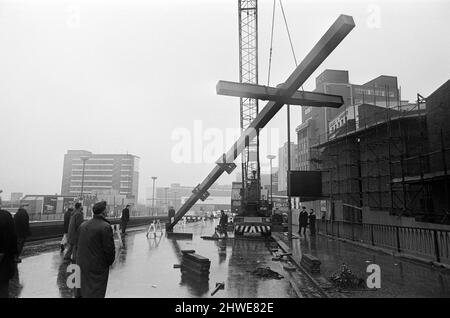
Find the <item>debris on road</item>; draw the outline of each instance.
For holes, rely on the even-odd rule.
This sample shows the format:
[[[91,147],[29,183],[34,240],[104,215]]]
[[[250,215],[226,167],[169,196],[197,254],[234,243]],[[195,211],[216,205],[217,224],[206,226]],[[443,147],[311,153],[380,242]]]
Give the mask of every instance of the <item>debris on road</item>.
[[[295,271],[296,269],[296,267],[289,264],[285,264],[284,266],[283,264],[283,269],[287,271]]]
[[[254,275],[264,278],[283,279],[284,277],[275,271],[271,270],[271,268],[269,267],[261,268],[263,267],[259,267],[255,270],[250,272]]]
[[[320,267],[321,263],[319,259],[316,257],[310,254],[303,254],[300,262],[301,266],[311,273],[320,273]]]
[[[216,283],[216,286],[214,290],[211,294],[211,296],[214,296],[219,290],[223,290],[225,287],[225,286],[224,282],[220,283]]]
[[[172,239],[191,239],[192,241],[193,235],[192,233],[171,232],[167,232],[167,238]]]
[[[219,240],[220,238],[216,236],[212,235],[214,236],[201,236],[202,239],[207,240]]]
[[[341,267],[340,271],[338,271],[328,278],[330,279],[330,280],[336,287],[344,289],[348,289],[365,288],[365,283],[364,279],[361,278],[354,274],[344,262]]]
[[[285,258],[283,257],[292,256],[292,253],[284,253],[278,254],[276,253],[275,257],[272,258],[273,261],[287,261],[287,259],[283,259]]]
[[[204,276],[208,276],[209,275],[210,265],[211,263],[209,259],[200,255],[193,253],[183,253],[182,262],[181,266],[182,270],[189,271],[196,274]]]

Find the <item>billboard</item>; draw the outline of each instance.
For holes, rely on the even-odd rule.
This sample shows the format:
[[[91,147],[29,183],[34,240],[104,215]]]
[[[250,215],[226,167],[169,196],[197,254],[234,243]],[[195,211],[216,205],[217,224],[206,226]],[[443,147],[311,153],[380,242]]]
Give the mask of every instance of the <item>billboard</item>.
[[[290,195],[294,197],[299,197],[303,201],[312,200],[316,200],[322,198],[322,177],[320,171],[290,171],[288,177],[288,181],[290,184]]]

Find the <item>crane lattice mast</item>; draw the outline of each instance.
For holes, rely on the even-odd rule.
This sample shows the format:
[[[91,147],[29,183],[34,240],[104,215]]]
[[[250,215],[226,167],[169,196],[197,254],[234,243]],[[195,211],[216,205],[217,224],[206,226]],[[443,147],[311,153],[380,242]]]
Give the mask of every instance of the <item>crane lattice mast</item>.
[[[238,0],[239,8],[239,69],[240,83],[258,84],[258,13],[257,0]],[[259,133],[255,139],[246,141],[246,147],[242,154],[242,181],[244,193],[246,193],[250,178],[254,178],[257,183],[257,190],[260,189],[260,173],[259,150]],[[245,131],[256,117],[259,111],[258,106],[258,100],[251,98],[240,98],[240,127],[242,131]],[[259,201],[260,191],[258,190],[257,195]]]

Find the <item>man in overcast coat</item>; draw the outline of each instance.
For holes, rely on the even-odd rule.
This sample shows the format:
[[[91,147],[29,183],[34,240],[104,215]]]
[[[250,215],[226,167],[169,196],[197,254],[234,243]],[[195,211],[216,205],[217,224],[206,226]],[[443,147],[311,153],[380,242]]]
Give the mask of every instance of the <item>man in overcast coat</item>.
[[[105,298],[109,274],[109,268],[113,263],[115,259],[115,248],[113,236],[113,231],[110,224],[106,219],[106,202],[102,201],[94,205],[93,210],[94,215],[92,219],[83,223],[80,227],[80,232],[78,244],[77,258],[77,263],[80,267],[81,277],[81,298]]]

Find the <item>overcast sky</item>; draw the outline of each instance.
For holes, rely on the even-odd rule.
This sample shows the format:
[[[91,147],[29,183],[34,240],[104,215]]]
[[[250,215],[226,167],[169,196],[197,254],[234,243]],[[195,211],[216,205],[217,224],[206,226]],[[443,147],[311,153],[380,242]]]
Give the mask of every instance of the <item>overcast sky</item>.
[[[180,137],[188,131],[195,142],[197,130],[202,134],[206,144],[211,136],[217,137],[217,129],[227,135],[226,131],[239,127],[239,102],[236,98],[216,96],[214,87],[218,80],[238,81],[238,33],[237,0],[182,0],[160,1],[139,0],[72,1],[50,0],[0,1],[0,136],[1,140],[0,189],[4,190],[4,200],[12,192],[52,194],[60,192],[64,154],[69,149],[82,149],[98,153],[131,153],[140,157],[140,201],[144,200],[153,175],[158,177],[157,185],[164,186],[177,182],[187,185],[195,185],[201,182],[214,164],[195,160],[196,150],[192,144],[191,163],[179,163],[179,158],[174,158],[174,147],[179,146]],[[319,1],[283,0],[297,59],[301,60],[340,14],[351,14],[357,23],[354,30],[319,68],[305,85],[304,89],[314,89],[314,78],[326,68],[349,70],[351,83],[363,83],[379,75],[398,75],[404,99],[413,100],[417,92],[427,96],[450,78],[450,0],[421,1]],[[277,6],[273,54],[271,85],[282,83],[295,68],[280,10]],[[272,8],[272,0],[259,0],[260,84],[267,84],[267,76]],[[282,144],[286,139],[286,114],[283,110],[267,127]],[[292,136],[301,119],[299,109],[292,112]],[[265,158],[268,152],[276,153],[276,149],[269,150],[263,145],[260,157]],[[219,183],[229,183],[234,176],[223,176]],[[224,137],[224,143],[230,145],[232,141]]]

